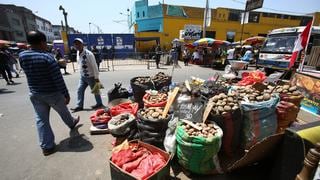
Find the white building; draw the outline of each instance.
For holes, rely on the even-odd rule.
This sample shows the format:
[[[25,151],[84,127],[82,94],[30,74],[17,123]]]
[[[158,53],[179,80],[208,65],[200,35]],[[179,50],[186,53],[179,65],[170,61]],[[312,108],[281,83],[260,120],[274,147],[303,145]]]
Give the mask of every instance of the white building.
[[[36,16],[35,15],[36,26],[37,24],[37,29],[42,32],[46,35],[47,39],[48,42],[52,42],[54,40],[54,36],[52,26],[50,22],[50,21],[47,20],[43,18]]]

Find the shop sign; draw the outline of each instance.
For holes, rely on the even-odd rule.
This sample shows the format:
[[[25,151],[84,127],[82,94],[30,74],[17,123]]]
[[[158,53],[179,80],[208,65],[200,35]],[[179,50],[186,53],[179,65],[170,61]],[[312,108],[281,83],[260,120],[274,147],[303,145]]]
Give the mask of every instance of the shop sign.
[[[320,79],[315,78],[310,76],[298,73],[296,73],[291,81],[291,85],[296,85],[300,91],[301,91],[305,98],[302,100],[301,104],[301,108],[302,108],[307,111],[316,115],[320,115]]]
[[[246,11],[249,11],[257,9],[262,7],[263,5],[263,0],[247,0],[246,5]]]
[[[201,25],[185,25],[184,30],[184,35],[183,39],[190,40],[196,40],[201,38],[201,37],[202,32]]]

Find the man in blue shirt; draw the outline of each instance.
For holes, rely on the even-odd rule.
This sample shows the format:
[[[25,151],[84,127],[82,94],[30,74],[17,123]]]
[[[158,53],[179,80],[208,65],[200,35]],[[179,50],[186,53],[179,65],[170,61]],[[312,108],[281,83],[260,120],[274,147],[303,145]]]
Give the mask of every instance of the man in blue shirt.
[[[40,145],[42,149],[43,155],[47,156],[55,152],[54,135],[49,122],[49,116],[50,108],[53,108],[60,116],[66,125],[71,129],[73,129],[79,121],[79,117],[73,118],[67,107],[70,100],[69,94],[61,73],[59,66],[52,55],[46,53],[47,48],[46,37],[44,34],[39,31],[30,31],[27,35],[27,41],[31,46],[31,50],[27,50],[20,53],[19,56],[20,64],[26,75],[30,92],[30,99],[34,108],[36,116],[36,123],[39,137]]]

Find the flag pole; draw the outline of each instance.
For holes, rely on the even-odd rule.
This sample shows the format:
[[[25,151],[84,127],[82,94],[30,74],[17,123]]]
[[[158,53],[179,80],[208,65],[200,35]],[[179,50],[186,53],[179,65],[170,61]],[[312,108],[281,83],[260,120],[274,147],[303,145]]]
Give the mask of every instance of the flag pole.
[[[303,70],[304,64],[306,57],[307,50],[309,45],[310,38],[312,31],[313,26],[315,18],[315,14],[314,13],[313,17],[310,30],[309,31],[308,37],[305,49],[304,50],[304,56],[302,62],[299,67],[299,71],[302,72]]]

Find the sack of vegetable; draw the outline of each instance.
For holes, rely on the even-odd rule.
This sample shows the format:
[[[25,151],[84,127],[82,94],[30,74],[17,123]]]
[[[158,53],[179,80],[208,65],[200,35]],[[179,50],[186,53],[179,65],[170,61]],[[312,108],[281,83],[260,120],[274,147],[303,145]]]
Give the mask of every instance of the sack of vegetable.
[[[167,101],[167,94],[165,93],[159,93],[158,91],[150,90],[148,91],[147,91],[143,98],[144,106],[145,107],[164,107],[166,105]]]
[[[136,115],[136,114],[138,110],[138,105],[137,103],[125,102],[126,103],[122,103],[118,105],[114,106],[110,108],[110,112],[112,116],[116,116],[123,113],[130,113],[134,115]]]
[[[111,117],[109,109],[99,109],[95,111],[90,117],[90,118],[92,125],[100,129],[107,129],[108,127],[108,123],[110,119],[111,121]]]
[[[216,173],[221,172],[220,165],[217,157],[217,153],[219,152],[221,145],[223,133],[220,127],[215,124],[207,124],[195,123],[189,122],[193,124],[192,125],[179,122],[176,132],[177,146],[177,155],[179,164],[183,166],[185,169],[189,170],[194,173],[201,174],[212,174]]]
[[[131,131],[131,128],[130,128],[136,121],[134,120],[136,120],[135,116],[129,113],[124,113],[113,117],[108,123],[108,127],[112,135],[117,137],[118,136],[123,136],[127,134]]]
[[[155,85],[154,84],[151,80],[151,77],[147,76],[143,76],[145,77],[135,77],[130,80],[130,85],[132,89],[134,98],[135,100],[139,105],[139,107],[143,107],[143,99],[142,101],[144,94],[145,96],[146,91],[150,89],[155,89]]]
[[[243,113],[243,144],[245,149],[248,149],[255,144],[265,138],[276,133],[277,127],[277,120],[276,107],[279,101],[279,95],[273,95],[270,100],[266,101],[256,102],[241,102],[241,109]]]
[[[163,109],[162,107],[148,107],[150,108],[145,108],[138,111],[137,116],[137,123],[139,134],[140,139],[144,142],[146,142],[157,146],[161,148],[163,147],[163,142],[165,135],[165,133],[168,127],[168,123],[171,118],[172,120],[172,115],[170,114],[168,115],[164,118],[162,117]]]

